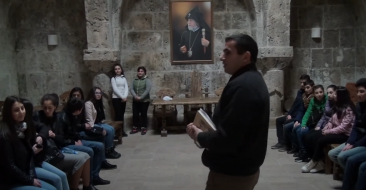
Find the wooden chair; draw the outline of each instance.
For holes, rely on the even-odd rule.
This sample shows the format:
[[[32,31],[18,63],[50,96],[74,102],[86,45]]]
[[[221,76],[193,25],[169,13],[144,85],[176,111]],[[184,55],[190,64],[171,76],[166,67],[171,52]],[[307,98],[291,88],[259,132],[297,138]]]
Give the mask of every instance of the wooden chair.
[[[224,89],[224,87],[221,87],[219,88],[214,91],[215,95],[220,97]]]
[[[357,90],[356,83],[352,82],[348,82],[350,83],[347,83],[345,87],[346,87],[350,94],[350,95],[352,102],[354,102],[356,105],[358,100],[357,95]]]
[[[162,106],[155,106],[154,105],[153,110],[154,126],[158,128],[155,129],[159,129],[159,127],[162,124],[161,119],[163,116]],[[168,96],[172,98],[174,98],[176,94],[172,89],[168,88],[163,88],[156,92],[156,97],[160,99],[163,99],[163,97]],[[173,105],[169,106],[165,106],[165,117],[168,118],[175,118],[177,115],[177,110],[176,105]]]
[[[60,106],[65,106],[68,100],[69,96],[71,92],[72,91],[67,91],[63,93],[59,96],[60,100]]]

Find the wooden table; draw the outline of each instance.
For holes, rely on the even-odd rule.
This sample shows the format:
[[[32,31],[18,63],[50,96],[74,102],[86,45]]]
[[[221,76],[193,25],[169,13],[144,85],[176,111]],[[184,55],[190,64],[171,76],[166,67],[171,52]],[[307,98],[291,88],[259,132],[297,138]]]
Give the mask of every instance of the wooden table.
[[[184,105],[185,107],[191,105],[209,105],[207,110],[208,112],[212,112],[211,110],[211,106],[210,105],[215,104],[217,104],[220,98],[218,97],[207,97],[203,98],[176,98],[172,100],[168,101],[165,101],[161,99],[154,99],[152,103],[152,105],[157,106],[161,106],[162,114],[162,126],[161,135],[162,137],[166,137],[167,136],[166,123],[166,106],[177,105]]]

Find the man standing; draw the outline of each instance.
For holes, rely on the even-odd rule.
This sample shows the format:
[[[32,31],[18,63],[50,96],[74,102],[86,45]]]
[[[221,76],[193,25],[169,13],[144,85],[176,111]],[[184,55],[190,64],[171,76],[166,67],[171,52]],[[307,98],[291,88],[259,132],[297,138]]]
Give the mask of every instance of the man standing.
[[[206,190],[253,190],[258,181],[259,175],[259,168],[263,163],[266,155],[269,121],[269,94],[268,89],[261,74],[257,70],[256,63],[258,52],[258,47],[254,39],[247,35],[239,34],[225,38],[225,47],[220,58],[223,63],[225,72],[232,75],[222,94],[214,113],[212,119],[218,131],[204,132],[192,124],[187,125],[187,131],[192,139],[205,149],[202,155],[202,163],[210,169],[207,183]]]
[[[185,60],[211,60],[211,42],[210,44],[211,36],[211,32],[210,28],[205,21],[202,13],[199,7],[197,6],[187,14],[185,18],[187,21],[186,29],[181,35],[179,47],[180,52],[185,55],[181,56]]]

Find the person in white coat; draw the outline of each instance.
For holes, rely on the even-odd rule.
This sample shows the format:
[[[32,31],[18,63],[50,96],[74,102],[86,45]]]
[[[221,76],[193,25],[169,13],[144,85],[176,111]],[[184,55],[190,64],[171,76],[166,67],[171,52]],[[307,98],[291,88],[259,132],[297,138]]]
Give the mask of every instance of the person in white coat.
[[[114,76],[111,79],[111,83],[113,90],[112,99],[112,103],[114,108],[115,116],[115,121],[124,121],[124,117],[128,93],[129,92],[128,85],[126,78],[124,77],[123,70],[122,66],[119,64],[115,64],[113,68],[113,72]],[[127,135],[123,128],[123,136],[127,138]]]

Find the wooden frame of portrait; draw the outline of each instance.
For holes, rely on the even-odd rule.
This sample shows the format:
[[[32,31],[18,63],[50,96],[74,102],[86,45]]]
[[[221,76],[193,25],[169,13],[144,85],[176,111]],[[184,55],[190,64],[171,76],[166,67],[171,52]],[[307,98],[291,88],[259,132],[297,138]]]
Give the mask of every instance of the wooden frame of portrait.
[[[213,27],[213,11],[212,0],[170,0],[169,9],[170,34],[170,52],[171,64],[174,65],[199,64],[214,64],[214,45],[213,40],[214,42]],[[175,30],[175,21],[173,21],[173,4],[176,3],[200,3],[200,2],[204,3],[209,2],[210,4],[210,11],[203,16],[207,15],[211,18],[209,22],[202,18],[207,24],[209,28],[202,30],[202,27],[198,28],[199,31],[195,37],[200,36],[201,37],[205,36],[205,39],[209,41],[208,47],[204,47],[201,42],[201,40],[197,41],[202,45],[202,51],[198,50],[199,52],[189,51],[193,48],[186,48],[186,52],[184,54],[181,50],[181,47],[185,46],[182,39],[185,39],[184,36],[192,33],[187,28],[183,32]],[[196,40],[191,43],[195,44]],[[192,52],[193,52],[194,56],[192,56]],[[193,37],[189,39],[190,41]],[[187,56],[190,54],[190,57]],[[189,12],[186,13],[189,14]],[[182,18],[185,19],[185,17]]]

